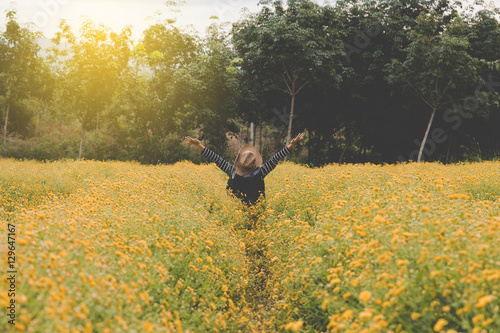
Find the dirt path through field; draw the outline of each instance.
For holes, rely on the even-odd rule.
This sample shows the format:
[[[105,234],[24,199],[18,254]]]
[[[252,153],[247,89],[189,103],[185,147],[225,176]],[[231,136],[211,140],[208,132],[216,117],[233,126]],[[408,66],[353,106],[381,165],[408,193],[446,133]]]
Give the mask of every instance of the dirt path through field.
[[[265,217],[264,213],[252,209],[246,212],[248,219],[243,229],[239,230],[240,236],[245,244],[245,250],[249,265],[249,281],[246,292],[246,301],[251,309],[250,316],[249,330],[252,332],[274,332],[273,324],[272,311],[276,300],[272,297],[270,280],[272,280],[270,265],[273,256],[269,246],[265,228],[263,228]]]

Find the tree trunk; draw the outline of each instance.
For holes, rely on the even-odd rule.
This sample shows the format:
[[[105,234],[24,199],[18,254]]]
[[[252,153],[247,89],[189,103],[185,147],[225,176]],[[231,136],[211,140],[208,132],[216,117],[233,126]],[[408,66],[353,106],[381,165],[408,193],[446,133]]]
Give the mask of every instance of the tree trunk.
[[[99,128],[99,113],[97,113],[96,124],[96,128],[95,132],[97,133]]]
[[[7,107],[5,115],[5,121],[3,131],[3,145],[5,149],[6,144],[7,132],[8,120],[10,108],[10,100],[8,100]]]
[[[254,123],[252,121],[251,126],[251,131],[252,141],[253,141],[252,145],[255,146],[256,142],[256,127]]]
[[[345,147],[344,147],[340,156],[339,161],[338,163],[341,164],[342,164],[342,163],[344,156],[345,153],[347,149],[350,145],[351,143],[351,139],[347,140],[349,141],[346,141]]]
[[[263,132],[262,134],[263,128],[263,122],[261,118],[260,122],[259,137],[259,151],[261,154],[263,150],[262,146],[262,142]]]
[[[359,152],[356,158],[356,163],[359,163],[360,161],[361,156],[362,156],[363,147],[361,144],[359,151]]]
[[[291,139],[292,121],[294,112],[295,100],[296,94],[292,94],[291,106],[289,120],[287,137],[286,141],[286,145],[288,145],[289,144]]]
[[[59,113],[59,132],[62,132],[62,109],[60,105],[59,106],[59,102],[57,102],[57,110]]]
[[[437,110],[437,107],[434,107],[432,113],[426,130],[419,152],[417,160],[417,163],[421,162],[421,159],[424,147],[430,131],[430,129],[432,125],[433,119]]]
[[[245,123],[246,131],[246,136],[244,142],[246,145],[249,141],[249,125],[248,127]]]
[[[39,129],[41,122],[42,124],[43,113],[42,108],[39,106],[37,106],[38,116],[38,126],[37,126]],[[27,104],[28,110],[32,111],[33,109],[31,104],[31,100],[28,100]]]
[[[83,143],[84,136],[84,132],[83,125],[82,126],[81,137],[79,151],[79,156],[78,160],[80,161],[82,157]]]
[[[448,164],[449,159],[450,145],[451,147],[452,135],[454,133],[451,133],[450,136],[447,149],[446,160],[446,164]]]

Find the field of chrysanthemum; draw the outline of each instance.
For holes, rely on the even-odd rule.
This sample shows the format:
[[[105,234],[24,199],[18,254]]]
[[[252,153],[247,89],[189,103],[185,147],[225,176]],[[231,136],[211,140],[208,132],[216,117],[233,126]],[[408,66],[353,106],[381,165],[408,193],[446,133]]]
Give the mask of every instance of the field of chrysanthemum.
[[[500,162],[489,162],[446,166],[434,163],[387,165],[335,165],[312,169],[287,162],[279,165],[266,179],[267,201],[255,211],[248,211],[225,191],[226,176],[213,164],[198,166],[188,162],[167,166],[146,166],[134,163],[75,161],[46,163],[0,159],[0,217],[4,234],[0,250],[2,258],[0,297],[3,311],[1,327],[10,332],[284,332],[500,332]],[[8,324],[9,282],[6,278],[8,250],[7,242],[8,224],[16,226],[16,326]]]

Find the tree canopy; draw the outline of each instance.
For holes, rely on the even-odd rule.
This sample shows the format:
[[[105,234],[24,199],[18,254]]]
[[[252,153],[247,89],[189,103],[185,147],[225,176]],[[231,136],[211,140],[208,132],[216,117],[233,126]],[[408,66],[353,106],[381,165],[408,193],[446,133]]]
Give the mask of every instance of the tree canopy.
[[[135,160],[145,163],[172,163],[185,159],[201,162],[201,156],[181,143],[185,135],[196,136],[229,159],[243,143],[255,143],[266,157],[280,148],[297,132],[307,132],[302,147],[290,158],[312,165],[331,163],[388,162],[434,160],[448,162],[497,158],[500,154],[500,36],[499,9],[476,2],[475,7],[465,7],[459,1],[343,0],[324,5],[309,0],[261,1],[259,11],[245,14],[236,22],[223,23],[216,18],[202,36],[170,19],[160,19],[150,25],[136,41],[128,27],[119,32],[87,20],[77,30],[62,21],[49,49],[40,47],[41,34],[30,25],[20,25],[15,9],[6,13],[6,25],[0,33],[0,118],[2,134],[1,156],[44,159],[73,158]]]

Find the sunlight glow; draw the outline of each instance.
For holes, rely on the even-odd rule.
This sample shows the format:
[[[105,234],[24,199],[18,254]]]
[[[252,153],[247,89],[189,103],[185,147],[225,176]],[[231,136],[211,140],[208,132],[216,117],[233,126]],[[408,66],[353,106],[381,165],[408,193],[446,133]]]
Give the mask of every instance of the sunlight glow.
[[[4,25],[5,21],[4,12],[15,7],[18,11],[18,16],[22,22],[33,22],[36,29],[44,33],[45,37],[52,38],[61,19],[65,19],[75,32],[81,25],[82,21],[86,16],[98,24],[103,24],[111,28],[115,31],[119,31],[128,25],[131,25],[134,39],[138,39],[144,30],[154,22],[154,18],[159,12],[163,13],[163,17],[176,18],[179,26],[190,26],[200,33],[204,33],[205,29],[211,23],[210,16],[217,16],[222,21],[236,21],[240,16],[242,8],[246,7],[252,11],[258,10],[258,0],[187,0],[180,9],[181,13],[177,14],[167,8],[164,0],[44,0],[19,0],[9,3],[5,0],[0,6],[0,26]]]

